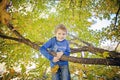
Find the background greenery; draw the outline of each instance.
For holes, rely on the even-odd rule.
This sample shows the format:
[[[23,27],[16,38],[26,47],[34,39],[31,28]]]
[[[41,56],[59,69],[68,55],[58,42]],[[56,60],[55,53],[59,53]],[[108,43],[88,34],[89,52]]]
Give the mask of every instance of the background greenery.
[[[12,0],[12,5],[8,8],[7,9],[9,13],[11,18],[11,22],[14,26],[14,30],[16,30],[20,32],[22,36],[36,43],[41,46],[41,45],[49,39],[54,36],[54,27],[59,24],[62,23],[68,28],[69,34],[67,38],[70,41],[83,46],[84,44],[78,40],[79,38],[87,42],[91,43],[96,47],[100,47],[102,42],[109,40],[112,42],[120,43],[120,16],[119,14],[120,4],[119,0]],[[51,80],[51,76],[49,64],[49,61],[42,56],[39,52],[26,45],[22,43],[10,40],[5,40],[7,39],[0,38],[0,62],[2,66],[4,63],[4,69],[1,68],[1,74],[4,78],[6,80],[12,79],[29,80]],[[88,65],[70,62],[70,68],[71,76],[72,80],[119,80],[120,78],[120,67],[118,66],[96,65]],[[95,22],[96,21],[92,18],[98,18],[101,20],[108,19],[106,20],[111,20],[111,24],[109,26],[105,26],[101,25],[96,27],[106,27],[101,30],[97,31],[96,31],[89,29]],[[6,25],[3,24],[5,22],[1,19],[7,15],[2,10],[2,6],[0,10],[2,16],[0,16],[0,20],[2,23],[0,23],[0,32],[13,37],[17,37],[13,32],[8,29]],[[88,52],[77,52],[79,53],[70,54],[73,56],[89,58],[100,58],[102,57],[100,55],[95,55]],[[75,49],[76,45],[71,43],[70,47]],[[105,54],[103,54],[102,58],[103,58],[109,55]],[[119,52],[120,48],[118,47],[115,51]],[[74,39],[71,35],[70,37],[71,34],[78,38]],[[106,47],[110,47],[112,45],[107,45]],[[5,3],[2,3],[1,6]],[[111,48],[108,49],[111,50]]]

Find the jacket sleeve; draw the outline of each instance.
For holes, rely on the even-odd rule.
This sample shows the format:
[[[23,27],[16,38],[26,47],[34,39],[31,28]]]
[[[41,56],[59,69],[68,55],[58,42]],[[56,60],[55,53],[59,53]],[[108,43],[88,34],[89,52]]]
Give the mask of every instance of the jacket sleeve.
[[[40,51],[42,55],[43,54],[48,60],[52,61],[53,60],[53,56],[49,53],[47,49],[48,49],[52,46],[52,42],[51,41],[53,40],[50,39],[49,41],[42,45],[42,47],[40,47]]]
[[[64,53],[64,55],[69,56],[71,51],[69,46],[69,42],[67,42],[67,47]]]

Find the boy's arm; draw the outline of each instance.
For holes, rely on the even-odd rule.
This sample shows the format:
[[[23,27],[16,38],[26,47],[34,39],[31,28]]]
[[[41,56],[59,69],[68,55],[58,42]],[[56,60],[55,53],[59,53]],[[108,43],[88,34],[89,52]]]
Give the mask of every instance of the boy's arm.
[[[49,41],[42,45],[42,47],[40,47],[40,50],[41,54],[42,54],[48,59],[51,61],[53,60],[53,56],[49,53],[47,49],[51,48],[52,46],[52,39],[49,40]]]
[[[70,54],[71,53],[66,51],[65,50],[64,55],[69,56]]]
[[[47,50],[43,45],[40,49],[41,54],[42,54],[48,59],[51,61],[53,60],[53,57]]]
[[[44,46],[43,45],[40,49],[40,52],[49,60],[53,62],[58,62],[59,60],[59,58],[57,57],[52,56],[47,50],[47,48],[46,50]]]

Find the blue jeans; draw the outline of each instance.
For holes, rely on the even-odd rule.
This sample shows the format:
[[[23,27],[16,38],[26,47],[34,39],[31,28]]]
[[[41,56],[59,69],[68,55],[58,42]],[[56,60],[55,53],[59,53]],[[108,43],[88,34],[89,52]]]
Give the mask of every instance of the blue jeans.
[[[70,74],[69,70],[68,65],[62,65],[64,66],[59,66],[59,67],[58,71],[54,74],[52,74],[52,80],[72,80],[70,78]]]

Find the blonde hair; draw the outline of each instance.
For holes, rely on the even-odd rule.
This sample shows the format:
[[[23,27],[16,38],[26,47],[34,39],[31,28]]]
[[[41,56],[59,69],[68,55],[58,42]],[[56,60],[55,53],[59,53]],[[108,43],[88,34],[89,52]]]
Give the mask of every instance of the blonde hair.
[[[59,29],[60,29],[66,32],[67,34],[67,29],[65,25],[61,24],[57,25],[55,28],[55,32],[54,30],[55,34],[58,30]]]

